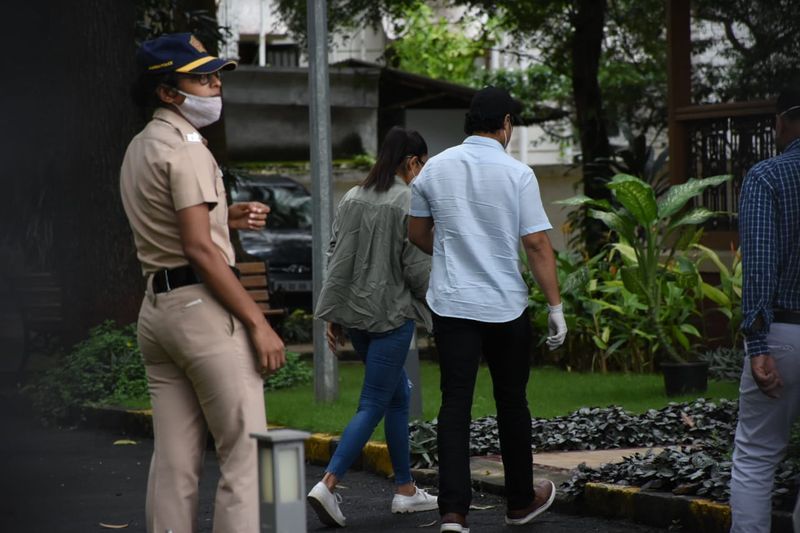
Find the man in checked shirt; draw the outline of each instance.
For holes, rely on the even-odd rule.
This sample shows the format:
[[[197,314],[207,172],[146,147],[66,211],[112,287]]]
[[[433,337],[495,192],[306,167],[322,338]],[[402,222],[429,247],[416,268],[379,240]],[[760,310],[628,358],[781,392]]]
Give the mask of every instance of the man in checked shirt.
[[[800,89],[795,88],[784,92],[778,97],[775,131],[776,146],[781,154],[757,164],[748,172],[742,187],[739,214],[740,237],[743,261],[743,331],[745,335],[746,358],[740,385],[739,420],[735,437],[731,485],[732,533],[769,533],[771,526],[771,496],[776,468],[785,455],[792,425],[800,412]]]

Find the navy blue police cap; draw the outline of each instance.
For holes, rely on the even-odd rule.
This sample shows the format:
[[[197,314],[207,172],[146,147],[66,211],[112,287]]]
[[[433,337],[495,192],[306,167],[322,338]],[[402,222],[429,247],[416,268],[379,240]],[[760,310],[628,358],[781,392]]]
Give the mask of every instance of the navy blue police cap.
[[[164,34],[156,39],[144,41],[137,52],[137,60],[141,68],[148,73],[157,74],[172,72],[192,74],[207,74],[223,70],[233,70],[237,65],[235,61],[217,58],[209,54],[201,42],[190,33]]]

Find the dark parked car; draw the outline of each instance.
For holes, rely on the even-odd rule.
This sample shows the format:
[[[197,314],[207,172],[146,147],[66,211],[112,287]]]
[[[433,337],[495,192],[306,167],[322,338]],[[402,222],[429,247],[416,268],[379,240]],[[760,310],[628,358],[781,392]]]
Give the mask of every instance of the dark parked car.
[[[231,195],[234,202],[258,201],[269,206],[271,210],[264,229],[257,231],[239,230],[240,243],[245,252],[268,263],[271,290],[291,300],[304,300],[298,304],[310,306],[310,297],[312,290],[312,229],[312,215],[311,196],[305,187],[288,177],[280,175],[263,175],[232,171],[235,179]]]

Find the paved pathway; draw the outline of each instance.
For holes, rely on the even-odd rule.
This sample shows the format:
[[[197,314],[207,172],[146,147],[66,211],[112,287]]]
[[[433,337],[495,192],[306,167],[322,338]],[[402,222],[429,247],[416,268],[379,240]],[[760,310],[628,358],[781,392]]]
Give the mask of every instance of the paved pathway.
[[[136,440],[136,445],[113,445],[122,436],[97,430],[44,428],[34,422],[31,413],[17,395],[0,392],[0,420],[3,437],[0,442],[0,531],[11,533],[88,533],[108,531],[99,524],[128,525],[121,531],[144,533],[143,510],[147,470],[152,447],[152,440]],[[392,485],[387,479],[357,470],[349,474],[341,491],[344,497],[343,510],[350,521],[345,531],[371,533],[378,531],[415,532],[437,532],[435,512],[396,516],[389,513]],[[473,532],[491,533],[496,531],[654,533],[659,530],[626,523],[547,513],[532,527],[509,529],[502,526],[503,502],[495,496],[476,493],[474,503],[489,508],[473,511],[470,516]],[[199,533],[210,533],[213,493],[218,476],[213,451],[206,456],[201,492]],[[308,466],[307,485],[315,482],[323,474],[320,467]],[[308,527],[310,532],[324,529],[309,508]]]

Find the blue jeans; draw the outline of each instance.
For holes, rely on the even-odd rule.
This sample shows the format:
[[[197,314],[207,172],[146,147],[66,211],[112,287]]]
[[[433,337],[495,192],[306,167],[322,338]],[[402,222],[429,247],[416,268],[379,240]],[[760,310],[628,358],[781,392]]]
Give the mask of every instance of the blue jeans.
[[[347,330],[354,348],[366,365],[364,381],[357,411],[346,427],[333,456],[326,470],[341,480],[356,459],[381,419],[385,417],[385,435],[394,472],[396,484],[411,483],[408,431],[409,405],[410,396],[409,383],[404,366],[415,325],[413,320],[409,320],[403,325],[389,332],[375,333],[353,329]]]

